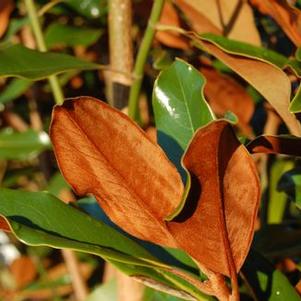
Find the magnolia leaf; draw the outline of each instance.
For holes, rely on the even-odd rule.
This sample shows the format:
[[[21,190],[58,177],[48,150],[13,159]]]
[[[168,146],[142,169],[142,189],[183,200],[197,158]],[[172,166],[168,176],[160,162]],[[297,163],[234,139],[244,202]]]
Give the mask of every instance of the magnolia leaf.
[[[154,84],[153,95],[152,99],[156,124],[158,132],[158,143],[164,150],[170,159],[175,165],[181,174],[185,181],[186,174],[181,165],[181,158],[187,146],[193,135],[198,128],[207,124],[215,118],[213,113],[204,96],[205,79],[199,71],[189,64],[179,59],[177,59],[172,65],[161,72]]]
[[[247,148],[250,153],[255,153],[278,154],[282,154],[294,156],[301,156],[301,138],[293,136],[285,135],[276,136],[268,135],[263,135],[256,138],[247,144]]]
[[[168,223],[168,228],[178,242],[181,247],[199,262],[215,272],[230,276],[239,271],[248,253],[252,240],[260,197],[260,187],[255,165],[250,155],[237,139],[230,125],[223,120],[213,122],[197,131],[183,158],[183,164],[189,172],[191,179],[191,190],[182,212],[172,221]],[[195,242],[199,242],[196,249]]]
[[[254,56],[246,55],[238,51],[233,52],[233,51],[226,50],[216,43],[216,39],[219,39],[219,37],[207,34],[208,35],[202,35],[199,41],[202,47],[208,52],[220,60],[243,78],[267,99],[282,118],[293,135],[301,136],[301,129],[300,124],[296,118],[288,109],[290,104],[291,88],[291,84],[288,77],[280,68],[275,65],[259,59]]]
[[[65,25],[58,23],[52,23],[47,29],[45,35],[45,41],[47,48],[51,48],[54,46],[74,46],[81,45],[87,47],[96,42],[103,32],[99,29],[88,28],[82,27],[78,27]]]
[[[37,80],[45,78],[51,75],[73,70],[85,70],[98,69],[99,65],[89,62],[84,61],[80,59],[70,55],[51,52],[42,52],[30,49],[20,45],[15,45],[7,47],[0,48],[0,77],[19,77],[33,80]]]
[[[93,98],[82,97],[66,101],[63,106],[55,108],[50,132],[59,166],[66,179],[79,195],[93,193],[106,214],[119,226],[134,236],[162,245],[180,247],[191,255],[198,261],[215,272],[231,276],[239,270],[247,254],[252,239],[260,192],[255,166],[249,154],[236,138],[231,126],[225,121],[217,121],[197,131],[183,159],[184,166],[191,174],[192,187],[185,206],[178,216],[169,222],[164,222],[165,218],[175,211],[180,203],[183,192],[183,187],[179,175],[158,146],[151,142],[141,130],[124,114]],[[233,263],[230,267],[228,263],[232,259]],[[202,188],[202,194],[200,195],[200,184]],[[222,256],[220,250],[225,250]]]
[[[93,193],[100,205],[113,222],[129,233],[139,238],[170,247],[176,247],[176,243],[166,228],[164,219],[176,209],[181,200],[184,188],[177,170],[169,161],[159,146],[153,143],[139,127],[124,114],[110,107],[106,104],[96,99],[87,97],[82,97],[67,101],[61,106],[55,106],[50,134],[54,147],[57,160],[62,173],[77,194],[82,195]]]

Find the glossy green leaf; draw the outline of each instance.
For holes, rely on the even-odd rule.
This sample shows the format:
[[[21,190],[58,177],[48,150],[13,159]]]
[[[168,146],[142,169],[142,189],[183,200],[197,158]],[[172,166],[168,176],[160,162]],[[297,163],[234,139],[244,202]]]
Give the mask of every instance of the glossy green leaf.
[[[174,288],[184,290],[202,300],[211,300],[211,297],[206,296],[188,282],[169,272],[170,267],[158,260],[137,243],[125,235],[101,222],[95,220],[88,215],[64,203],[48,193],[42,192],[29,192],[0,188],[0,215],[5,217],[9,223],[13,232],[17,238],[28,245],[37,246],[44,245],[56,248],[66,248],[97,255],[114,264],[117,268],[131,276],[144,276]]]
[[[18,79],[13,79],[5,88],[0,95],[0,103],[5,104],[19,97],[26,92],[31,85],[32,85],[32,81],[25,79],[20,79],[16,78]]]
[[[281,193],[285,193],[285,195],[289,197],[289,199],[293,201],[300,210],[301,208],[301,172],[300,168],[295,168],[288,171],[288,170],[283,174],[282,175],[278,183],[277,188],[280,192]],[[292,165],[291,168],[293,167]]]
[[[204,97],[203,91],[205,83],[205,78],[201,75],[199,71],[184,61],[177,59],[172,65],[160,73],[154,85],[153,94],[153,105],[157,130],[158,130],[158,142],[167,154],[169,158],[176,166],[181,174],[183,180],[186,176],[180,164],[181,158],[185,150],[195,131],[200,127],[205,125],[214,119],[214,115]]]
[[[268,211],[268,215],[267,217],[268,223],[279,223],[282,221],[287,200],[287,197],[285,193],[277,190],[278,182],[282,175],[284,173],[292,168],[294,164],[293,161],[284,160],[278,159],[280,160],[275,161],[271,168],[270,177],[269,194]]]
[[[254,300],[259,301],[280,301],[284,300],[295,301],[300,301],[301,299],[297,292],[285,276],[278,270],[273,268],[273,266],[263,257],[258,253],[253,250],[251,250],[243,267],[241,273],[245,281],[249,284],[249,288],[251,289],[253,294]]]
[[[94,29],[82,27],[78,27],[60,24],[58,23],[52,23],[47,29],[45,33],[45,40],[47,48],[51,48],[54,46],[74,46],[81,45],[87,47],[94,43],[98,40],[102,33],[101,29]]]
[[[50,140],[48,136],[45,132],[38,132],[31,130],[24,132],[15,132],[10,128],[6,128],[0,132],[0,159],[17,159],[21,160],[36,156],[41,152],[47,149],[51,149],[51,144]]]
[[[72,70],[78,70],[99,69],[98,65],[93,63],[87,62],[72,56],[64,54],[48,52],[44,53],[24,47],[20,45],[15,45],[8,47],[0,48],[0,77],[19,77],[33,80],[37,80],[45,78],[48,76]]]
[[[93,219],[87,215],[76,209],[67,205],[55,197],[48,193],[40,192],[27,192],[18,190],[2,189],[0,191],[0,214],[5,217],[9,221],[16,236],[21,240],[30,245],[47,245],[58,248],[72,248],[83,251],[118,260],[123,260],[135,263],[142,263],[143,258],[150,260],[154,259],[151,255],[136,243],[108,226]],[[134,254],[137,258],[131,256]]]
[[[70,7],[76,11],[80,14],[86,17],[91,19],[95,19],[99,18],[103,16],[107,13],[107,1],[105,0],[65,0],[64,2]]]

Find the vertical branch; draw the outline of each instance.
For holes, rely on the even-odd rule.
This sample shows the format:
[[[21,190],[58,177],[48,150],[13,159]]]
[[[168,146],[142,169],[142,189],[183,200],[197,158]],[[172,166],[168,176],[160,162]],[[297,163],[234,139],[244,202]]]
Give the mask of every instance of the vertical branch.
[[[132,5],[131,0],[109,0],[109,18],[108,22],[109,26],[109,36],[110,58],[110,63],[112,70],[116,70],[118,72],[110,72],[110,77],[108,80],[108,96],[111,105],[119,109],[122,109],[127,106],[129,89],[132,80],[131,75],[133,67],[133,52],[131,32],[132,28]]]
[[[144,66],[152,43],[155,33],[155,26],[159,19],[163,8],[164,0],[154,0],[154,2],[151,13],[146,30],[139,49],[135,64],[134,71],[134,82],[130,89],[129,104],[129,111],[128,115],[133,119],[137,119],[138,107],[138,102],[143,76]]]
[[[24,0],[26,8],[30,21],[37,45],[38,50],[42,52],[46,52],[47,50],[42,31],[35,6],[33,0]],[[57,77],[54,75],[48,77],[49,83],[51,87],[55,100],[56,104],[62,104],[64,100],[64,98],[63,93],[58,81]]]

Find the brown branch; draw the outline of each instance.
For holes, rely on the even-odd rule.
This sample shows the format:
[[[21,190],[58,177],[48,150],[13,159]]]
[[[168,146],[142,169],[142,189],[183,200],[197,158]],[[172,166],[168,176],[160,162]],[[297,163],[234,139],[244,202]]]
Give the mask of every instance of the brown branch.
[[[110,63],[112,69],[119,71],[117,72],[110,72],[106,74],[108,81],[108,96],[112,106],[121,109],[127,106],[129,89],[132,82],[133,56],[132,38],[131,34],[132,26],[132,5],[131,0],[109,0],[109,17],[108,21],[109,29]]]

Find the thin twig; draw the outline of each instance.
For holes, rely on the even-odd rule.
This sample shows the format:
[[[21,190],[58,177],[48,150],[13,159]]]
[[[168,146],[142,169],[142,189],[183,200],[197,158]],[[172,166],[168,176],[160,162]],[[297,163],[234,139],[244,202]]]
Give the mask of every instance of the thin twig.
[[[24,0],[27,11],[30,21],[35,38],[37,44],[37,48],[42,52],[46,52],[47,50],[42,31],[38,16],[33,0]],[[64,100],[64,98],[62,90],[59,84],[58,79],[56,75],[52,75],[48,77],[48,78],[54,97],[56,104],[62,104]]]
[[[133,85],[131,86],[129,100],[129,109],[128,114],[132,119],[137,119],[138,111],[138,101],[142,83],[143,75],[144,68],[149,51],[155,34],[155,26],[159,19],[164,5],[164,0],[154,0],[154,2],[151,13],[145,33],[141,43],[135,63],[134,72],[134,77],[135,79]]]
[[[109,0],[109,16],[108,20],[109,32],[110,60],[111,68],[120,72],[112,72],[108,74],[107,88],[109,101],[111,105],[119,109],[122,109],[127,106],[128,100],[129,87],[132,83],[133,57],[132,37],[131,33],[132,29],[132,4],[131,0]]]

